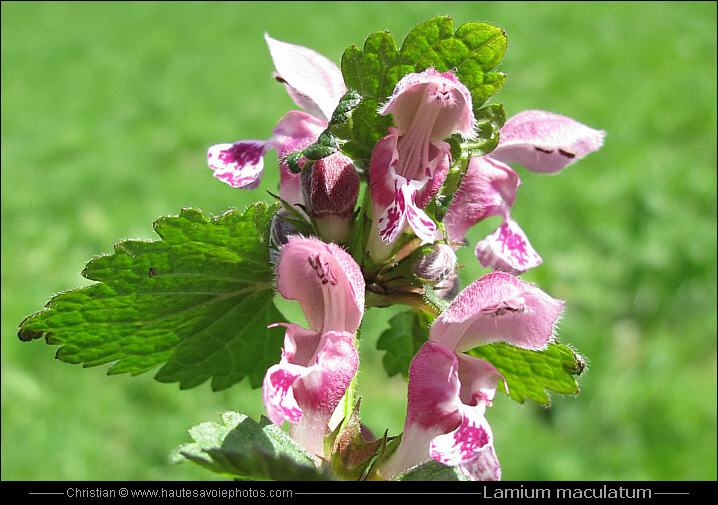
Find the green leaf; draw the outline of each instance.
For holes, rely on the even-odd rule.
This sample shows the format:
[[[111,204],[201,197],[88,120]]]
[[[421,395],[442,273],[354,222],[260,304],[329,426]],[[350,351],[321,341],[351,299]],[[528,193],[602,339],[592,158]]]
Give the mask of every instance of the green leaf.
[[[259,422],[235,411],[222,413],[223,424],[208,422],[195,426],[188,431],[195,442],[180,446],[170,456],[171,461],[178,463],[186,459],[194,462],[214,472],[248,480],[328,480],[327,475],[319,470],[303,449],[278,427],[262,416]]]
[[[498,143],[499,139],[499,132],[506,120],[506,113],[503,104],[489,104],[476,111],[475,115],[477,122],[477,128],[478,135],[476,139],[469,142],[463,142],[462,149],[472,156],[481,156],[489,153],[494,150]]]
[[[414,71],[414,67],[410,64],[403,64],[393,36],[389,32],[383,31],[370,34],[365,42],[362,51],[356,46],[351,46],[344,52],[341,62],[341,68],[347,88],[351,88],[360,93],[364,100],[371,99],[379,101],[384,100],[393,90],[400,78],[404,75]]]
[[[345,50],[341,62],[341,68],[347,88],[356,90],[362,97],[361,101],[353,112],[351,134],[344,137],[346,143],[343,147],[344,153],[353,158],[360,169],[367,169],[374,145],[387,133],[387,128],[393,124],[391,117],[381,116],[377,113],[378,106],[390,95],[399,79],[405,74],[413,71],[413,67],[402,65],[394,38],[388,31],[372,33],[364,43],[363,50],[353,45]]]
[[[467,354],[487,360],[504,376],[504,381],[509,389],[508,395],[515,400],[524,403],[527,398],[545,405],[550,405],[550,399],[546,389],[563,394],[579,394],[579,388],[574,376],[580,375],[586,365],[584,359],[569,347],[558,343],[551,343],[545,350],[535,351],[518,348],[507,343],[502,342],[481,346],[473,349]]]
[[[257,203],[243,212],[232,210],[211,220],[197,209],[183,209],[179,216],[162,217],[153,225],[162,241],[125,240],[116,244],[114,253],[90,260],[82,275],[98,282],[93,285],[59,294],[50,300],[45,309],[29,317],[20,324],[19,337],[25,341],[45,337],[48,344],[61,346],[55,355],[60,360],[89,367],[114,362],[107,374],[129,373],[135,376],[165,363],[154,378],[162,382],[179,382],[181,389],[194,387],[211,378],[214,391],[226,388],[248,376],[253,387],[260,386],[266,369],[278,360],[282,339],[281,329],[267,329],[267,325],[284,319],[273,303],[273,273],[267,248],[270,221],[279,206]]]
[[[342,55],[341,69],[347,87],[356,90],[362,97],[362,101],[353,112],[351,133],[343,132],[343,151],[354,159],[362,170],[369,165],[372,150],[377,141],[387,134],[387,128],[393,124],[391,118],[377,114],[377,109],[392,93],[398,81],[407,73],[420,72],[431,66],[442,72],[453,69],[472,94],[474,112],[478,119],[483,104],[505,84],[505,74],[490,71],[502,60],[506,47],[506,36],[502,29],[487,23],[466,23],[454,31],[452,19],[448,16],[438,16],[418,25],[408,34],[399,51],[392,35],[385,31],[373,33],[366,40],[362,49],[351,45]],[[496,133],[491,130],[486,131],[479,128],[479,140],[491,139]]]
[[[409,365],[414,356],[429,337],[429,327],[433,319],[424,311],[409,310],[395,315],[389,320],[389,328],[382,332],[377,342],[377,349],[387,351],[382,360],[385,369],[390,377],[400,372],[404,378],[408,378]]]
[[[393,479],[397,481],[469,481],[466,477],[461,474],[457,467],[450,467],[436,461],[431,460]]]
[[[401,48],[401,62],[405,65],[412,65],[414,72],[420,72],[431,66],[441,72],[454,70],[461,81],[471,92],[475,116],[485,102],[505,84],[505,75],[498,72],[489,72],[502,61],[506,48],[506,36],[504,31],[498,27],[484,22],[472,22],[462,25],[454,32],[451,16],[438,16],[416,26],[406,37]]]

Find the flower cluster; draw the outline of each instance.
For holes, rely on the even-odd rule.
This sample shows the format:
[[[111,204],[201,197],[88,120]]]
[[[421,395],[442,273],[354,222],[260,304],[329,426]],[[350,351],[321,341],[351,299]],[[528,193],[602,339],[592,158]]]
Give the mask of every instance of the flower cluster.
[[[290,434],[320,466],[332,458],[332,445],[325,442],[337,427],[332,414],[346,398],[358,369],[357,333],[367,305],[367,293],[385,295],[381,303],[406,303],[406,295],[431,287],[448,302],[444,309],[436,312],[427,340],[413,358],[409,369],[407,415],[403,433],[390,451],[376,459],[372,477],[390,480],[431,459],[452,467],[471,480],[498,480],[502,476],[491,429],[485,417],[501,379],[505,388],[510,387],[494,364],[466,353],[470,349],[501,341],[522,349],[541,350],[552,342],[565,305],[518,276],[543,262],[511,214],[521,180],[509,162],[538,173],[553,174],[602,146],[604,133],[566,117],[542,111],[524,111],[508,119],[500,130],[498,145],[490,153],[466,159],[465,172],[442,221],[435,217],[431,205],[455,163],[449,137],[469,142],[478,137],[471,92],[453,71],[441,72],[432,67],[403,75],[376,111],[378,117],[390,115],[393,124],[373,147],[369,166],[358,171],[357,162],[339,149],[317,160],[300,156],[301,172],[293,174],[286,157],[312,146],[329,126],[334,112],[347,90],[340,68],[312,50],[266,37],[278,80],[300,108],[282,117],[268,140],[243,140],[210,146],[207,160],[216,177],[233,187],[254,190],[262,180],[264,154],[273,149],[278,153],[280,176],[279,196],[286,207],[277,214],[272,231],[277,291],[283,298],[299,301],[308,325],[276,322],[286,330],[280,362],[267,370],[262,393],[269,419],[278,426],[288,421]],[[474,246],[477,260],[491,272],[459,290],[455,250],[464,242],[468,229],[489,216],[502,216],[501,226]],[[310,224],[315,236],[302,233],[286,217],[287,205]],[[363,226],[357,226],[357,200],[364,179],[368,184],[362,211]],[[411,258],[410,270],[400,268],[404,259]]]

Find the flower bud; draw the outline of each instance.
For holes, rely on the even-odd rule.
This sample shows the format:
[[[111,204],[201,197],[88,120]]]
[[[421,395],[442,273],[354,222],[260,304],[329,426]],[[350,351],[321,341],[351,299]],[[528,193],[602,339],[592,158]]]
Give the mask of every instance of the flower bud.
[[[338,152],[331,155],[316,161],[302,170],[301,180],[307,212],[316,225],[321,237],[325,240],[335,242],[347,240],[351,227],[356,203],[360,186],[360,178],[350,158]]]
[[[426,254],[418,259],[411,268],[414,274],[421,279],[430,282],[438,282],[447,278],[453,274],[456,266],[456,256],[454,251],[449,245],[438,243],[430,246],[431,252]]]

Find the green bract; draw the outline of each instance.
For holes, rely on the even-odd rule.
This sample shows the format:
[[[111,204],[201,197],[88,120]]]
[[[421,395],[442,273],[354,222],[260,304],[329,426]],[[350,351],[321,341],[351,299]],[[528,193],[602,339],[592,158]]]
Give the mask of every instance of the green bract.
[[[229,411],[222,414],[223,424],[207,421],[188,430],[194,442],[179,446],[171,456],[171,460],[177,463],[186,458],[205,467],[214,472],[248,480],[328,480],[328,476],[317,469],[312,460],[300,446],[278,427],[264,417],[258,422],[242,414]]]

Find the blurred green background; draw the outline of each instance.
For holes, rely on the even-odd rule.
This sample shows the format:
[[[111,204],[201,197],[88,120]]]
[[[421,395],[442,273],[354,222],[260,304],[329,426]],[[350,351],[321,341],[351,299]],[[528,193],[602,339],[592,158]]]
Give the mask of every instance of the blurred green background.
[[[213,143],[267,137],[281,115],[295,105],[271,76],[273,68],[262,34],[309,47],[338,62],[347,45],[362,44],[369,32],[390,29],[399,43],[413,26],[436,14],[451,14],[456,27],[468,21],[489,21],[505,29],[510,43],[500,69],[508,74],[507,86],[491,100],[504,103],[509,115],[534,107],[566,115],[607,132],[605,147],[557,176],[539,176],[518,168],[523,181],[513,212],[545,263],[524,276],[568,304],[558,337],[590,358],[578,397],[553,396],[553,408],[518,404],[500,394],[488,414],[506,480],[716,480],[716,2],[488,2],[28,3],[2,2],[2,480],[169,480],[218,478],[191,463],[169,467],[167,453],[189,439],[186,429],[202,421],[219,421],[222,409],[261,415],[261,393],[243,384],[212,394],[208,384],[186,391],[154,381],[151,374],[107,377],[105,367],[83,369],[54,360],[55,348],[40,342],[20,343],[16,326],[58,292],[88,284],[78,274],[92,256],[112,252],[112,244],[122,238],[153,238],[152,221],[191,205],[215,215],[262,198],[276,185],[276,158],[268,154],[264,185],[251,193],[233,189],[213,178],[205,162],[206,148]],[[385,378],[374,343],[393,310],[372,309],[364,321],[360,386],[363,420],[377,432],[399,433],[403,425],[406,385],[401,377]],[[466,283],[483,272],[468,248],[461,253]],[[498,224],[494,220],[472,230],[472,244]]]

